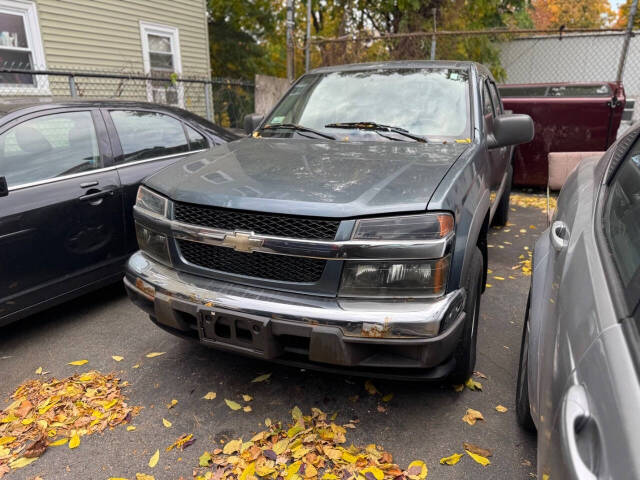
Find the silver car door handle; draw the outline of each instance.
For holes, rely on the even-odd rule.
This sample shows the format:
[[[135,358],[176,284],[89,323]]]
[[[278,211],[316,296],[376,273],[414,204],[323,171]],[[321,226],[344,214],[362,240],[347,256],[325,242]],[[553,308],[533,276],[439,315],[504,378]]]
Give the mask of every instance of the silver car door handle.
[[[582,459],[578,447],[576,435],[584,426],[591,417],[588,404],[588,400],[586,392],[581,385],[571,385],[565,395],[561,409],[560,427],[561,431],[561,444],[563,456],[573,479],[578,480],[597,480],[597,476],[589,469]]]
[[[550,232],[550,236],[551,242],[553,246],[556,251],[560,251],[568,246],[569,240],[570,235],[569,230],[565,222],[561,221],[556,221],[551,225]]]

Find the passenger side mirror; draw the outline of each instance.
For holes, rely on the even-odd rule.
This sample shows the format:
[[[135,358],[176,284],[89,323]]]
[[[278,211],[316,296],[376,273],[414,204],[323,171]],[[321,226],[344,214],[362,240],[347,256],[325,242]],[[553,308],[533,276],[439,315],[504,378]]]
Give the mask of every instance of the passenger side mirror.
[[[244,125],[243,123],[245,133],[249,135],[258,127],[263,120],[264,116],[259,114],[254,113],[245,116],[244,119]]]
[[[493,122],[493,132],[489,134],[487,141],[489,148],[497,148],[530,142],[534,136],[534,125],[530,116],[525,114],[512,114],[508,115],[501,115],[495,118]]]
[[[0,178],[0,197],[3,197],[8,195],[9,191],[8,192],[8,187],[6,179],[6,177],[2,176]]]

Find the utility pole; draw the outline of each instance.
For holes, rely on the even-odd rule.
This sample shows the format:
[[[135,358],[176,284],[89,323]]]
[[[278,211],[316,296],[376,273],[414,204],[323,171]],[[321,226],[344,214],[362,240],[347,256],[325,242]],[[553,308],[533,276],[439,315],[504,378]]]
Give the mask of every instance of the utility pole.
[[[626,31],[621,55],[619,63],[617,75],[616,79],[619,83],[622,81],[629,45],[632,34],[634,19],[637,12],[638,0],[633,0],[629,13],[629,17]]]
[[[431,53],[430,58],[431,60],[435,60],[436,56],[436,34],[435,36],[436,28],[436,17],[437,9],[433,7],[432,11],[433,17],[433,32],[431,46]]]
[[[294,41],[293,37],[294,19],[294,0],[286,0],[286,62],[287,78],[289,83],[293,83],[295,77],[294,64]]]
[[[305,54],[305,72],[308,72],[310,67],[310,57],[311,23],[311,0],[307,0],[307,8],[306,31]]]

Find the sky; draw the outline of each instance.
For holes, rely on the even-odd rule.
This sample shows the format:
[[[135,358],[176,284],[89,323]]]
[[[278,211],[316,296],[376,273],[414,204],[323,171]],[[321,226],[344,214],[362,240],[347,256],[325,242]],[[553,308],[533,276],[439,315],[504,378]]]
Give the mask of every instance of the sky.
[[[611,4],[612,9],[617,10],[621,4],[625,2],[625,0],[609,0],[610,6]]]

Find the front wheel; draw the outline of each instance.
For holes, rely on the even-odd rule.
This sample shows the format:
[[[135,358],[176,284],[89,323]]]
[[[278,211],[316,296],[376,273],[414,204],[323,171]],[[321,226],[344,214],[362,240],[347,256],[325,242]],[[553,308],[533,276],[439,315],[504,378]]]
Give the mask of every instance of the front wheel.
[[[479,314],[482,280],[483,278],[483,258],[479,248],[476,245],[473,249],[470,266],[468,274],[463,284],[467,293],[465,308],[465,312],[466,316],[464,330],[454,353],[455,367],[450,376],[450,380],[455,384],[463,383],[472,376],[476,361],[477,329]]]
[[[528,361],[529,339],[529,319],[530,297],[529,295],[526,310],[521,347],[516,396],[516,415],[518,424],[524,429],[530,432],[535,432],[536,428],[531,413],[528,386]]]

